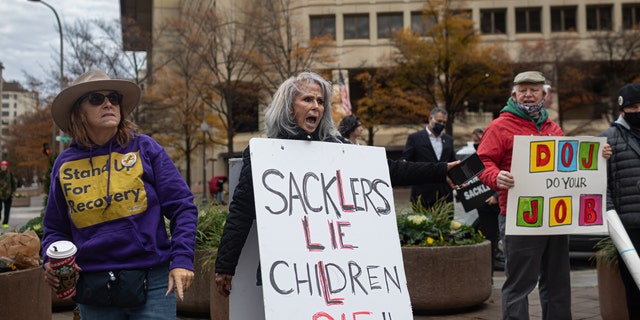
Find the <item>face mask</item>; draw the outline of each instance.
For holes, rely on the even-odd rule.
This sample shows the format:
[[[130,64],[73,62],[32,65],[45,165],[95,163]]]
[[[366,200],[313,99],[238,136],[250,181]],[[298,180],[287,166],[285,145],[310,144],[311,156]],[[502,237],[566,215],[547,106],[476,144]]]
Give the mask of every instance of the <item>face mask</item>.
[[[529,116],[533,117],[537,115],[540,111],[542,108],[544,104],[544,100],[539,103],[535,105],[526,105],[516,102],[516,107],[528,114]]]
[[[432,131],[437,135],[438,135],[445,129],[445,125],[439,123],[435,123],[433,126]]]
[[[636,112],[630,113],[625,112],[623,117],[624,119],[631,127],[636,128],[640,128],[640,112]]]

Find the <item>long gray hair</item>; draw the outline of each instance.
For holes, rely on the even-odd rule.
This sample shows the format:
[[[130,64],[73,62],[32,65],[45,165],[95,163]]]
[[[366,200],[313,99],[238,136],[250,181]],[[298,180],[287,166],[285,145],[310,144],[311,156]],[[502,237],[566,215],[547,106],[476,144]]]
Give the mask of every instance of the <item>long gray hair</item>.
[[[324,112],[319,125],[316,130],[321,140],[336,136],[339,134],[335,128],[334,122],[332,116],[332,90],[331,83],[325,80],[317,73],[305,71],[284,81],[280,86],[274,95],[273,99],[265,113],[265,130],[267,137],[272,138],[278,137],[279,133],[285,132],[293,136],[298,132],[292,108],[295,96],[303,92],[302,89],[305,84],[316,83],[320,85],[322,92],[322,97],[325,101]]]

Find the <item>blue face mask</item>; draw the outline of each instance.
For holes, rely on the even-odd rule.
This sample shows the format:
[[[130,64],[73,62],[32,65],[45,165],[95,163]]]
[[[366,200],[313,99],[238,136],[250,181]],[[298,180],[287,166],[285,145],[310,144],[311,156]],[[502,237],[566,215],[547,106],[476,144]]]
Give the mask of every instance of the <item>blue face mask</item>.
[[[529,115],[529,116],[534,117],[538,115],[544,104],[544,100],[539,103],[534,105],[526,105],[516,102],[515,104],[517,108],[523,111]]]
[[[434,134],[438,135],[445,129],[445,125],[439,123],[435,123],[433,126],[432,130]]]

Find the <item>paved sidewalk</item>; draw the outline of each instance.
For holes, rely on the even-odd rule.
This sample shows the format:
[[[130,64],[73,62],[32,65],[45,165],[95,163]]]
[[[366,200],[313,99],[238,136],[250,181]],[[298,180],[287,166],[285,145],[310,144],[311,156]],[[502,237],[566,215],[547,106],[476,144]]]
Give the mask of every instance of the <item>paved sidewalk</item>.
[[[599,306],[596,269],[587,269],[585,270],[576,270],[571,272],[572,292],[572,314],[574,320],[596,320],[601,319]],[[504,274],[501,272],[497,272],[494,276],[494,285],[490,298],[480,306],[465,310],[453,314],[433,315],[414,315],[414,320],[467,320],[471,319],[476,320],[493,320],[501,318],[501,299],[500,288],[504,280]],[[539,299],[537,288],[529,295],[530,313],[530,319],[542,319]],[[73,320],[72,311],[61,311],[53,314],[52,320]],[[177,320],[205,320],[210,318],[200,317],[190,317],[178,316]]]

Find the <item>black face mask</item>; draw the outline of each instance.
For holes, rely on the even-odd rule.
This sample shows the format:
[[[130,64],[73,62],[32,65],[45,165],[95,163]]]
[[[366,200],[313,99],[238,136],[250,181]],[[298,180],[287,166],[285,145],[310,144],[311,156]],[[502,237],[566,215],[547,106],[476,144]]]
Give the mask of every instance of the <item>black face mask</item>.
[[[640,112],[635,112],[631,113],[625,112],[623,117],[624,119],[631,127],[636,128],[640,128]]]
[[[445,125],[439,123],[435,123],[432,128],[433,134],[434,132],[437,136],[438,135],[445,129]]]

